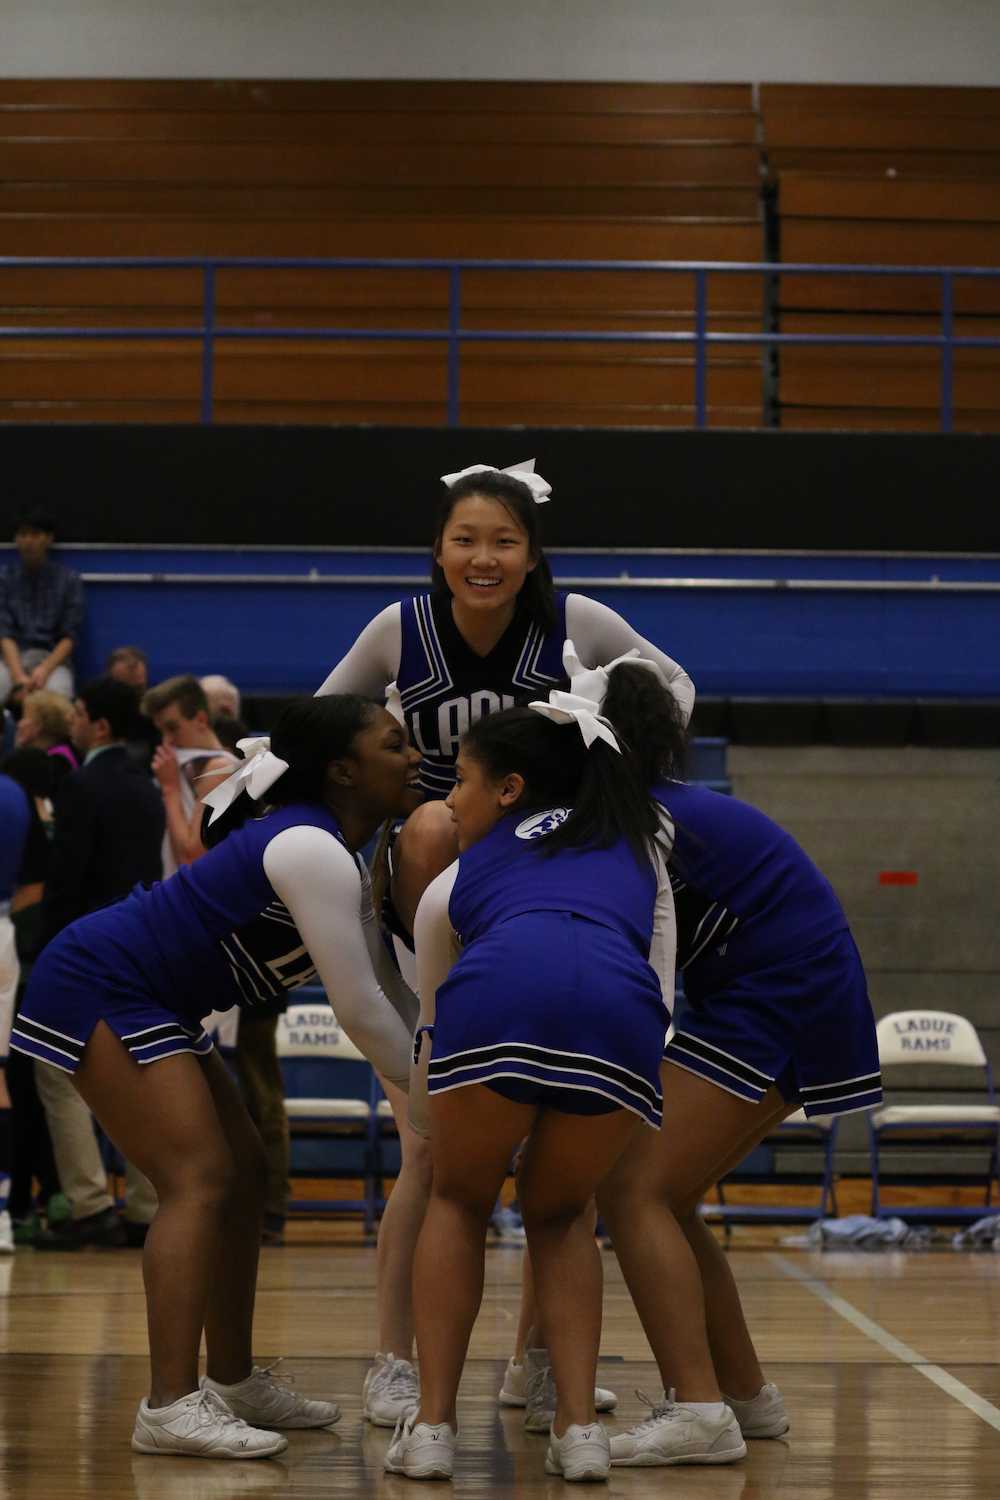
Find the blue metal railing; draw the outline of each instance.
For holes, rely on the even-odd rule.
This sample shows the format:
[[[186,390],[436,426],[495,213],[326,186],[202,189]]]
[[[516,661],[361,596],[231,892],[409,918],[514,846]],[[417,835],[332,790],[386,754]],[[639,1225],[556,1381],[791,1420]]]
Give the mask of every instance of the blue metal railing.
[[[956,279],[1000,280],[1000,268],[941,266],[885,266],[814,263],[551,260],[464,260],[397,258],[162,258],[158,257],[44,258],[0,257],[0,272],[6,269],[69,269],[200,270],[202,277],[202,320],[199,326],[155,328],[33,327],[0,326],[0,337],[46,340],[69,339],[198,340],[202,346],[201,422],[212,423],[215,397],[215,352],[217,340],[337,340],[447,343],[447,425],[459,425],[462,344],[478,342],[694,344],[694,426],[706,427],[708,407],[708,353],[711,346],[856,346],[930,348],[940,350],[940,427],[949,432],[953,424],[954,350],[972,348],[1000,348],[1000,336],[955,335],[954,286]],[[466,271],[647,272],[694,276],[694,328],[690,331],[605,331],[484,330],[462,328],[462,276]],[[447,329],[390,329],[270,327],[266,329],[218,325],[216,272],[229,269],[310,270],[387,270],[445,272],[449,276]],[[848,275],[872,277],[937,278],[941,288],[941,329],[939,334],[864,334],[751,332],[709,332],[708,277],[750,273],[764,275]]]

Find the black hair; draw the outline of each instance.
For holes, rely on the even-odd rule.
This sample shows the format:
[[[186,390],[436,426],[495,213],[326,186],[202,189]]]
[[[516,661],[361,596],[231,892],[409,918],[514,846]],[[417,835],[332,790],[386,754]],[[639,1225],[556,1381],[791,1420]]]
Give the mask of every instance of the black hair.
[[[134,724],[136,709],[136,695],[134,689],[106,675],[89,681],[77,691],[77,697],[82,701],[91,721],[104,719],[108,722],[112,737],[116,740],[123,740],[128,736]]]
[[[541,545],[537,504],[529,488],[515,477],[495,469],[463,477],[444,493],[439,508],[433,548],[436,555],[446,526],[456,505],[467,497],[480,496],[497,501],[508,511],[527,536],[530,554],[536,565],[528,574],[518,597],[535,623],[547,633],[556,628],[557,620],[554,584],[550,567]],[[435,557],[432,563],[432,582],[435,593],[450,595],[444,573]]]
[[[0,772],[17,782],[31,799],[51,797],[54,789],[53,758],[44,751],[30,746],[13,749],[0,763]]]
[[[462,748],[480,763],[493,780],[517,771],[525,780],[525,793],[516,810],[520,813],[557,806],[570,807],[570,816],[552,833],[537,842],[545,854],[565,848],[607,847],[621,838],[626,839],[638,859],[648,859],[651,841],[658,829],[658,819],[646,786],[636,775],[630,760],[599,739],[587,748],[576,725],[560,725],[524,706],[483,716],[462,738]]]
[[[237,746],[240,739],[248,737],[250,732],[246,724],[238,717],[228,714],[219,714],[211,719],[211,726],[221,744],[231,753],[238,754]]]
[[[36,505],[27,507],[20,512],[17,519],[15,529],[15,536],[22,531],[32,531],[46,533],[54,536],[57,528],[53,516],[42,507]]]
[[[351,693],[293,699],[279,714],[270,736],[271,751],[279,758],[288,762],[288,768],[269,790],[266,804],[256,802],[244,791],[209,829],[207,819],[203,818],[203,842],[210,848],[252,816],[261,814],[268,809],[296,802],[323,803],[329,762],[349,754],[355,736],[370,725],[380,705],[369,699]]]
[[[687,732],[677,699],[656,673],[644,667],[623,663],[610,672],[607,692],[601,713],[610,721],[643,786],[647,787],[662,779],[680,779],[683,774],[687,745]]]

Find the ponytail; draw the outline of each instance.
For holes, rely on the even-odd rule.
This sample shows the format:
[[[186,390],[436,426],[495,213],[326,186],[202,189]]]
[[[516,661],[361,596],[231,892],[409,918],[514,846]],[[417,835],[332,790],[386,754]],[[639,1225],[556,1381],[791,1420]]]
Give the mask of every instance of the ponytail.
[[[601,712],[612,725],[641,785],[648,788],[658,780],[682,778],[687,748],[688,736],[680,708],[674,696],[653,671],[624,662],[611,671]]]
[[[525,812],[563,805],[571,809],[568,819],[538,843],[543,855],[568,848],[604,848],[624,838],[640,862],[649,858],[651,842],[659,827],[655,808],[630,759],[599,739],[588,750],[576,726],[559,725],[527,708],[514,708],[482,717],[463,737],[462,748],[480,762],[490,777],[497,780],[514,771],[525,779],[525,792],[517,811]]]

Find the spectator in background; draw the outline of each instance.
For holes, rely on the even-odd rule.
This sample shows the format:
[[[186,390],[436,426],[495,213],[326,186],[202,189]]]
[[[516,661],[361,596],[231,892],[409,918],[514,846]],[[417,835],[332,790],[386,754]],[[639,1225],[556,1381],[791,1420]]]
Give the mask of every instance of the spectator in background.
[[[83,767],[66,778],[55,798],[55,827],[42,912],[42,940],[44,945],[73,920],[125,897],[136,883],[150,883],[160,878],[164,817],[162,802],[152,781],[129,760],[124,742],[135,710],[134,690],[106,676],[86,685],[77,697],[73,737],[84,759]],[[46,1111],[61,1183],[72,1207],[72,1221],[37,1235],[36,1248],[75,1249],[87,1244],[141,1243],[157,1207],[150,1183],[128,1163],[126,1171],[125,1225],[120,1221],[107,1190],[105,1170],[96,1143],[91,1116],[67,1074],[46,1063],[36,1062],[36,1083]]]
[[[163,853],[164,878],[175,872],[180,865],[190,863],[205,852],[201,837],[202,797],[231,773],[240,758],[224,749],[211,725],[208,700],[198,680],[192,675],[179,675],[166,680],[146,692],[140,705],[163,739],[153,758],[152,769],[162,791],[166,818],[166,834]]]
[[[79,761],[72,743],[72,729],[75,712],[72,701],[58,693],[43,689],[28,693],[23,700],[22,714],[16,730],[15,744],[18,749],[35,748],[43,751],[51,758],[53,778],[79,768]]]
[[[10,913],[13,895],[20,878],[20,873],[31,824],[31,808],[28,797],[21,786],[5,775],[0,775],[0,827],[4,831],[0,843],[0,1254],[12,1253],[15,1247],[8,1203],[12,1157],[11,1103],[6,1076],[6,1068],[19,976],[19,966],[14,928]]]
[[[225,716],[239,720],[241,713],[241,696],[238,688],[231,680],[220,674],[210,674],[200,678],[200,684],[207,698],[210,717]]]
[[[148,657],[143,649],[134,645],[123,645],[113,649],[106,662],[106,672],[108,676],[131,687],[141,696],[148,689]]]
[[[251,737],[249,729],[242,720],[222,714],[212,719],[212,726],[220,742],[225,749],[236,755],[243,755],[238,749],[240,740]]]
[[[14,538],[20,561],[0,571],[0,703],[46,687],[72,698],[73,688],[71,658],[84,618],[83,588],[79,575],[48,558],[55,535],[55,523],[49,515],[35,510],[24,515],[17,525]]]
[[[150,771],[153,756],[160,741],[159,732],[141,710],[142,699],[148,687],[148,657],[143,649],[134,645],[123,645],[113,649],[106,660],[106,672],[108,676],[132,689],[135,696],[135,710],[132,725],[126,739],[126,747],[131,758],[145,771]]]
[[[15,1050],[10,1053],[5,1071],[12,1110],[12,1150],[9,1206],[15,1243],[32,1243],[41,1226],[35,1203],[44,1209],[49,1226],[71,1217],[70,1205],[60,1188],[46,1116],[36,1090],[33,1060]],[[39,943],[44,883],[48,868],[52,814],[53,767],[56,763],[41,750],[32,747],[14,750],[0,765],[0,771],[17,783],[27,796],[31,820],[20,869],[12,897],[10,915],[14,928],[20,973],[18,1004],[22,996]]]

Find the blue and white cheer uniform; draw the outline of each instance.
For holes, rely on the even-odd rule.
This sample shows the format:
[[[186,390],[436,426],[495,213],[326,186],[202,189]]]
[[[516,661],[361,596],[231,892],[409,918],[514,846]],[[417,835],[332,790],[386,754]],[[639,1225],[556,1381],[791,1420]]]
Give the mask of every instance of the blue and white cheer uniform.
[[[677,920],[677,965],[689,1005],[664,1054],[669,1061],[742,1098],[758,1102],[773,1084],[789,1102],[799,1101],[808,1117],[838,1114],[874,1107],[882,1098],[875,1027],[863,966],[835,890],[790,835],[757,809],[734,798],[672,780],[654,786],[653,795],[674,823],[675,835],[670,865]]]
[[[354,693],[382,701],[389,683],[396,683],[411,741],[421,754],[420,780],[428,800],[446,798],[455,780],[454,767],[461,735],[485,714],[547,696],[550,690],[569,686],[561,662],[566,636],[571,637],[584,664],[596,667],[636,648],[658,664],[688,721],[694,700],[694,687],[683,668],[632,629],[622,617],[603,604],[577,593],[556,593],[556,629],[544,633],[522,604],[492,651],[479,657],[462,637],[453,620],[451,595],[445,592],[421,596],[390,605],[367,625],[349,652],[332,671],[317,694]]]
[[[506,1096],[572,1113],[593,1114],[625,1107],[656,1129],[663,1119],[659,1071],[670,1011],[664,997],[672,995],[674,952],[673,908],[665,865],[638,861],[623,840],[606,849],[563,849],[547,856],[537,843],[566,817],[564,808],[507,815],[429,886],[418,911],[415,931],[422,1025],[433,1030],[425,1087],[431,1095],[471,1084],[486,1084]],[[423,1130],[421,1089],[415,1081],[410,1121]]]
[[[319,976],[347,1034],[386,1076],[405,1087],[416,1002],[385,953],[372,912],[370,883],[364,864],[348,851],[336,818],[320,804],[288,805],[247,822],[210,851],[163,882],[137,888],[123,900],[70,924],[45,949],[35,966],[10,1044],[19,1050],[71,1073],[78,1067],[95,1024],[104,1020],[138,1063],[147,1064],[180,1052],[207,1053],[213,1047],[199,1020],[215,1007],[254,1008]]]

